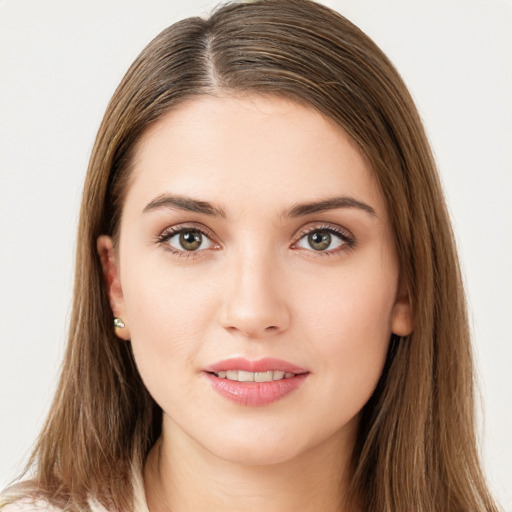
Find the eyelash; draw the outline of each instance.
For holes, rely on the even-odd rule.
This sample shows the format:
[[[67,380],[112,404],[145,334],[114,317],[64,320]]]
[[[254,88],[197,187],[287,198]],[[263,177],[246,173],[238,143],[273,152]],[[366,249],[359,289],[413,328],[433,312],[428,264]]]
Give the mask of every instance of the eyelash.
[[[188,232],[198,232],[207,239],[214,245],[219,246],[214,240],[213,234],[209,231],[196,225],[180,225],[171,227],[170,227],[163,231],[157,238],[157,243],[163,245],[166,250],[179,257],[192,258],[198,257],[201,251],[193,251],[179,250],[173,247],[168,243],[170,239],[177,235]]]
[[[313,233],[323,231],[334,235],[342,240],[343,244],[340,248],[335,248],[334,250],[320,251],[311,250],[315,255],[324,256],[331,256],[344,251],[353,249],[356,245],[356,241],[353,235],[347,231],[335,225],[327,224],[322,225],[316,225],[304,228],[299,232],[296,240],[293,245],[295,245],[305,237]]]
[[[304,238],[313,233],[322,231],[327,232],[339,238],[343,243],[340,248],[325,251],[310,249],[315,255],[324,256],[331,256],[340,252],[353,249],[356,245],[356,241],[353,235],[337,226],[328,224],[306,227],[299,231],[295,241],[292,245],[292,248]],[[195,225],[179,225],[168,228],[159,235],[156,241],[171,253],[180,257],[193,258],[197,257],[206,249],[194,251],[179,250],[173,247],[168,243],[170,239],[177,235],[188,232],[197,232],[206,238],[215,246],[220,246],[214,240],[214,236],[210,231]]]

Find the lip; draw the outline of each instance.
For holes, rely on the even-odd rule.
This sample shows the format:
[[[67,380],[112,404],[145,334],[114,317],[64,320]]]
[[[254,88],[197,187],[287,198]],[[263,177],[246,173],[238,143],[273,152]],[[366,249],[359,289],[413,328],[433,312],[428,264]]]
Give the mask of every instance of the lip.
[[[216,363],[210,366],[204,368],[204,372],[215,373],[222,371],[232,370],[234,369],[252,372],[281,371],[284,371],[288,373],[300,374],[309,373],[306,369],[297,366],[282,360],[274,358],[263,358],[258,360],[252,361],[242,358],[230,358]]]
[[[309,374],[307,370],[282,360],[271,358],[265,358],[255,361],[251,361],[244,358],[231,358],[216,363],[203,369],[204,374],[215,391],[225,398],[240,405],[253,406],[263,406],[278,401],[299,388],[307,378]],[[279,380],[266,382],[240,382],[218,377],[216,373],[233,369],[254,372],[280,371],[296,374],[292,377]]]

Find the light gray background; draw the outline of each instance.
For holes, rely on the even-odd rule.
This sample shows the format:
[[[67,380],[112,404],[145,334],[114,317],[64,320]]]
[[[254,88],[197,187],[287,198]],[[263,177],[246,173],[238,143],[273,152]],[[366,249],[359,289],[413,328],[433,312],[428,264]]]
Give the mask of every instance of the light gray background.
[[[69,319],[77,215],[82,183],[94,137],[109,98],[132,60],[149,40],[170,23],[189,15],[206,14],[217,3],[212,1],[128,0],[0,0],[0,365],[0,488],[17,475],[45,416],[55,386]],[[512,1],[506,0],[333,0],[323,2],[334,7],[365,30],[393,60],[415,96],[437,157],[457,235],[470,303],[483,411],[479,417],[483,458],[492,489],[506,510],[512,510],[512,39]]]

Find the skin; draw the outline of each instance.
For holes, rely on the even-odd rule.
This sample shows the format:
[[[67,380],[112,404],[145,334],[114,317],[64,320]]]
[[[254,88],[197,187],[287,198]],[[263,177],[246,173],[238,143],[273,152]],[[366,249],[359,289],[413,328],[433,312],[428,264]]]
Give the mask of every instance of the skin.
[[[408,297],[399,287],[399,271],[384,199],[364,158],[342,130],[315,110],[285,99],[255,96],[207,97],[184,103],[146,131],[135,154],[133,172],[122,214],[119,244],[115,249],[110,238],[103,236],[98,241],[114,316],[122,317],[127,327],[116,331],[121,340],[131,339],[136,362],[147,388],[163,410],[163,435],[148,457],[144,473],[148,505],[151,512],[205,510],[326,511],[339,510],[350,473],[349,462],[357,430],[359,412],[373,392],[382,371],[391,334],[408,335],[412,329]],[[276,402],[258,407],[237,404],[214,392],[202,368],[233,356],[254,360],[266,357],[280,358],[310,372],[300,388]],[[185,196],[211,203],[220,216],[161,206],[147,209],[162,193]],[[286,215],[294,206],[342,196],[366,204],[374,213],[358,207],[345,206],[299,216]],[[169,227],[204,230],[199,250],[186,252],[176,235],[169,239]],[[309,233],[324,234],[326,228],[335,230],[326,249],[312,243]]]

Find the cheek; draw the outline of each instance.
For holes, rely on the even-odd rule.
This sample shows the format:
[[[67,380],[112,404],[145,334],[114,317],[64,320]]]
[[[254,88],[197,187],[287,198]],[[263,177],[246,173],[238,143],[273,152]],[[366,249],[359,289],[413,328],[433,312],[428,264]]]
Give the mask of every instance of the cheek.
[[[135,360],[145,384],[158,401],[159,388],[163,385],[175,385],[184,371],[196,372],[197,354],[201,349],[210,323],[213,299],[207,289],[198,289],[197,284],[201,279],[180,279],[163,265],[138,265],[131,262],[126,266],[128,270],[123,277],[123,293],[125,301],[126,319],[129,326]]]
[[[391,333],[392,314],[395,298],[396,280],[390,272],[390,278],[383,279],[381,274],[368,272],[364,275],[348,271],[334,279],[330,279],[321,286],[306,286],[297,292],[304,295],[296,301],[303,312],[298,314],[304,322],[311,327],[311,332],[317,333],[321,346],[330,347],[334,350],[338,347],[369,344],[383,340],[388,340]]]
[[[125,302],[126,314],[132,336],[140,335],[146,337],[145,332],[152,332],[157,335],[157,339],[166,338],[186,341],[189,337],[194,337],[204,326],[208,309],[206,306],[212,303],[213,298],[211,288],[207,286],[207,279],[196,270],[177,268],[175,263],[167,261],[166,257],[156,252],[127,259],[125,266],[126,271],[122,275],[123,296]]]
[[[329,390],[326,396],[335,394],[341,409],[349,416],[358,412],[370,397],[381,375],[387,353],[391,332],[391,321],[396,285],[395,274],[388,269],[388,278],[382,279],[381,273],[373,275],[368,272],[364,274],[348,273],[324,292],[309,287],[309,301],[301,301],[307,305],[302,316],[305,321],[302,327],[303,332],[307,332],[309,343],[316,351],[310,355],[317,361],[316,375],[322,382],[322,386]]]

